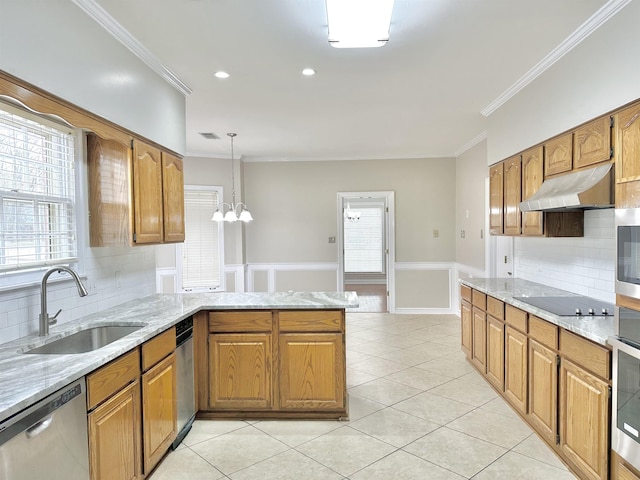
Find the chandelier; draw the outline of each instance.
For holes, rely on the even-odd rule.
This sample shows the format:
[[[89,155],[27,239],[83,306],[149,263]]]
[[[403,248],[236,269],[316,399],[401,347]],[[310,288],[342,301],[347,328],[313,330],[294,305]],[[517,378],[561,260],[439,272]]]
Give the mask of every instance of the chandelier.
[[[232,203],[220,203],[213,215],[212,220],[218,222],[222,221],[227,222],[235,222],[239,220],[246,223],[252,221],[253,219],[251,214],[244,203],[240,202],[236,203],[235,198],[235,188],[234,147],[233,149],[234,139],[237,135],[236,133],[227,133],[231,140],[231,149],[232,185]],[[226,206],[227,210],[223,215]]]
[[[344,219],[353,222],[358,222],[361,216],[361,212],[356,211],[352,211],[350,208],[350,204],[348,202],[347,205],[346,209],[344,209]]]

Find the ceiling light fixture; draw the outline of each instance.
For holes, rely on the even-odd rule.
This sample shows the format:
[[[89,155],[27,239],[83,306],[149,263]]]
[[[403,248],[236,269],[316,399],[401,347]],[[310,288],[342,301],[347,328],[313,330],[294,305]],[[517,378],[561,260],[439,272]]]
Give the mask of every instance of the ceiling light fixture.
[[[378,47],[384,45],[389,39],[389,32],[394,0],[326,0],[329,36],[329,43],[335,48],[355,48]]]
[[[315,75],[316,71],[314,69],[310,68],[305,68],[302,70],[302,74],[305,76],[311,76]]]
[[[229,78],[230,76],[227,72],[223,71],[216,71],[214,75],[216,78],[223,79]]]
[[[344,209],[344,219],[353,222],[358,222],[361,216],[361,212],[356,211],[352,211],[350,208],[350,204],[348,202],[347,205],[346,209]]]
[[[235,189],[234,146],[234,138],[238,135],[235,133],[227,133],[231,140],[231,151],[232,183],[232,203],[221,203],[213,214],[212,221],[221,222],[219,221],[232,222],[239,220],[246,223],[251,221],[254,219],[244,203],[240,202],[236,204],[235,199]],[[228,210],[223,214],[226,205]],[[221,207],[223,211],[219,211]]]

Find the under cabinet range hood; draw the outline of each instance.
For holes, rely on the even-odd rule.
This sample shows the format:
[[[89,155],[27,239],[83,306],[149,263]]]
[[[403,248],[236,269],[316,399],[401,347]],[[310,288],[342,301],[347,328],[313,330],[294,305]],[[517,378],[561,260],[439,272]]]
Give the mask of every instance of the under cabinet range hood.
[[[520,211],[524,212],[535,211],[554,211],[603,208],[614,208],[613,187],[614,189],[613,164],[607,164],[554,177],[544,181],[537,192],[526,200],[520,203]]]

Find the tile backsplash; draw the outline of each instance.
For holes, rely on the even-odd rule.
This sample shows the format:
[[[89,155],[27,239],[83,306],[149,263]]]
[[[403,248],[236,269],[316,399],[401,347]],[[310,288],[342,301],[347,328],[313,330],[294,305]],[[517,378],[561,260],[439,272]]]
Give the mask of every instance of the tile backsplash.
[[[96,248],[86,248],[84,267],[79,272],[90,295],[80,298],[76,286],[67,274],[59,276],[66,281],[50,281],[47,286],[48,313],[52,316],[61,308],[57,325],[52,326],[50,332],[54,334],[59,325],[114,306],[155,292],[155,247],[151,246],[142,247]],[[20,289],[0,292],[0,344],[22,337],[38,333],[38,318],[40,311],[40,284]]]
[[[516,277],[532,281],[610,302],[615,304],[615,293],[614,288],[616,251],[615,238],[615,209],[585,210],[585,226],[584,237],[574,238],[545,238],[515,237],[514,246],[514,272]]]

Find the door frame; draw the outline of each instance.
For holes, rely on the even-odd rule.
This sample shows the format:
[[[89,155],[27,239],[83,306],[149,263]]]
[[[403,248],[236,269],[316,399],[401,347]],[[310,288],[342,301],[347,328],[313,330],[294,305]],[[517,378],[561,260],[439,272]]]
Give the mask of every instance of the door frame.
[[[387,308],[389,313],[395,313],[395,191],[362,191],[358,192],[337,192],[337,223],[338,227],[337,236],[338,262],[337,283],[339,292],[344,292],[344,219],[343,206],[346,199],[360,199],[364,197],[371,197],[384,198],[386,207],[385,222],[385,231],[387,251],[385,266],[387,275]]]

